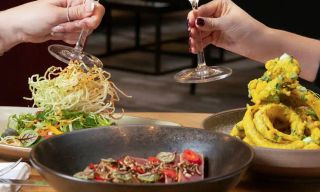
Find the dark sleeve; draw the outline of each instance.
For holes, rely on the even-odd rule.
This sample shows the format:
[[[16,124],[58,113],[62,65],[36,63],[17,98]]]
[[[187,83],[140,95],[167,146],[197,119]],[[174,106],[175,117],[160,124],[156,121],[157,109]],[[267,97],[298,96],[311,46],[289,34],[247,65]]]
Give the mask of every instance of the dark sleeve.
[[[320,94],[320,81],[319,72],[316,80],[317,81],[313,82],[313,83],[300,78],[299,81],[301,85],[314,92]]]
[[[315,79],[314,84],[318,87],[320,87],[320,66],[319,68],[317,73],[316,80]],[[320,63],[318,64],[320,65]]]

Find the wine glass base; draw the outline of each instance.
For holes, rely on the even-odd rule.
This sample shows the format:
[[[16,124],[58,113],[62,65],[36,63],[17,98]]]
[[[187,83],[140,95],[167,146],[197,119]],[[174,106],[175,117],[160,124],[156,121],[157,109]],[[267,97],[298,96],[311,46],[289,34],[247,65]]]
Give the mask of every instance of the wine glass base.
[[[56,58],[61,61],[68,64],[70,61],[71,60],[77,60],[84,63],[89,67],[97,66],[98,67],[103,67],[103,62],[102,64],[101,60],[94,56],[85,52],[79,51],[75,49],[72,47],[56,44],[52,44],[54,45],[50,45],[48,48],[49,53]]]
[[[205,70],[199,71],[199,68],[187,69],[183,70],[175,75],[174,78],[177,82],[182,83],[204,83],[218,80],[223,79],[231,75],[233,70],[227,67],[217,66],[207,66],[206,65]]]

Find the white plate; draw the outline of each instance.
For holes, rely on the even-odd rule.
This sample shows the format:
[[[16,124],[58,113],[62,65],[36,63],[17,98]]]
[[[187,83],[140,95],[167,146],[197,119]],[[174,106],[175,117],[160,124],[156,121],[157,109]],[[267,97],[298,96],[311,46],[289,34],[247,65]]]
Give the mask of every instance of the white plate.
[[[146,118],[136,117],[124,115],[121,119],[114,121],[118,125],[161,125],[176,126],[180,126],[179,124],[172,122]],[[22,107],[0,106],[0,133],[2,133],[7,127],[7,125],[8,117],[14,114],[30,113],[34,113],[38,110],[36,108]],[[28,159],[30,150],[32,149],[23,147],[18,147],[2,144],[0,144],[0,155],[1,157],[10,158],[18,158],[23,157],[24,159]]]

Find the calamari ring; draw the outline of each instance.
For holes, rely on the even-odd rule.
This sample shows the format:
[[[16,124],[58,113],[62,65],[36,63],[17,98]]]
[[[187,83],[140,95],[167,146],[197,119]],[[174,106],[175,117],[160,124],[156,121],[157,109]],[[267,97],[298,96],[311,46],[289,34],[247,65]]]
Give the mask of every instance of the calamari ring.
[[[261,107],[254,115],[254,119],[253,119],[256,129],[262,134],[263,134],[266,139],[272,140],[279,143],[284,143],[297,140],[301,140],[304,134],[305,124],[300,118],[297,113],[288,107],[282,104],[268,104]],[[287,131],[287,133],[283,133],[282,131]]]
[[[250,143],[257,146],[273,148],[286,149],[301,149],[305,146],[303,141],[299,139],[299,136],[295,137],[292,137],[292,140],[281,143],[278,143],[277,141],[266,138],[266,132],[260,132],[259,129],[262,130],[262,128],[257,128],[254,121],[254,114],[252,111],[254,107],[249,106],[246,112],[243,120],[243,124],[245,132],[245,134]],[[296,122],[291,118],[288,119],[289,123],[297,128],[294,129],[299,131],[297,132],[300,132],[301,127],[301,122]],[[279,104],[269,104],[267,105],[271,105],[270,108],[277,107],[279,108]],[[285,107],[283,104],[281,107]],[[268,108],[270,107],[265,107]],[[289,134],[288,137],[290,136]]]

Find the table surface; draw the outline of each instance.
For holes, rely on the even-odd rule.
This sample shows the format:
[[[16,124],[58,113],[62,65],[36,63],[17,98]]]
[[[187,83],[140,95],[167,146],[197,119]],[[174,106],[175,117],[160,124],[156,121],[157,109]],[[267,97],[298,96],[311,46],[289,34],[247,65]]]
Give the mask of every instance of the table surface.
[[[266,179],[256,179],[256,177],[249,173],[244,176],[241,182],[230,192],[243,192],[266,191],[320,191],[320,182],[313,182],[307,181],[303,182],[299,181],[300,182],[281,181],[277,180],[273,181],[269,178],[267,182]],[[159,112],[141,112],[137,113],[126,113],[126,115],[148,118],[174,122],[186,127],[202,128],[202,123],[204,119],[208,117],[213,114],[203,113],[167,113]],[[50,187],[22,187],[20,191],[23,192],[55,192],[57,191]],[[44,180],[35,169],[32,169],[30,180],[40,181]]]

